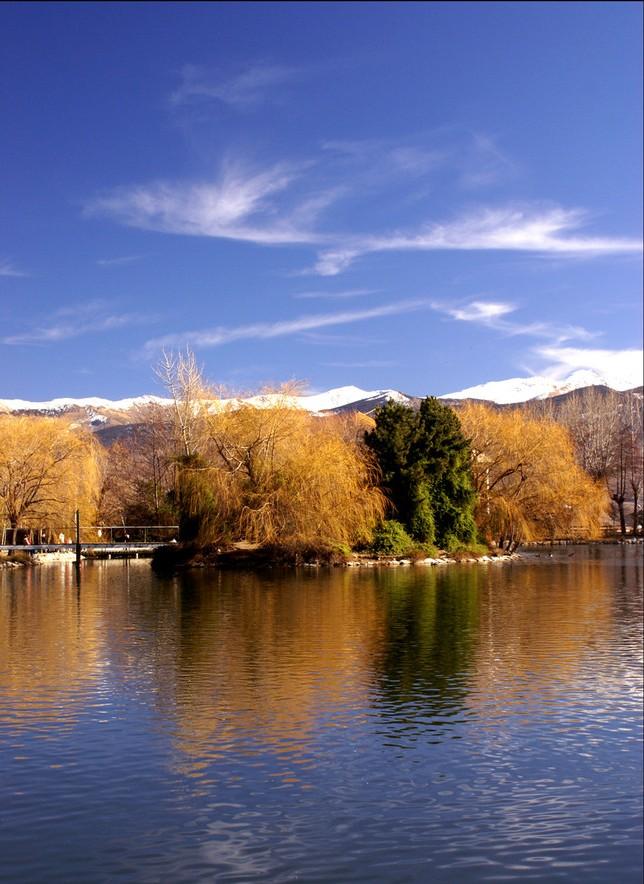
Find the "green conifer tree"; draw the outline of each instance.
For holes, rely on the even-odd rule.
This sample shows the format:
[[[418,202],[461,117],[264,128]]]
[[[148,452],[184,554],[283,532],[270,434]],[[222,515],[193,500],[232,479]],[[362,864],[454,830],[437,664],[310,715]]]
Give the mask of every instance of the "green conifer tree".
[[[397,516],[415,540],[425,543],[435,543],[447,549],[474,542],[476,534],[473,514],[475,495],[470,468],[470,450],[456,414],[432,396],[424,400],[418,412],[398,403],[390,402],[376,412],[376,427],[366,435],[366,443],[376,454],[382,473],[382,487],[395,508]]]

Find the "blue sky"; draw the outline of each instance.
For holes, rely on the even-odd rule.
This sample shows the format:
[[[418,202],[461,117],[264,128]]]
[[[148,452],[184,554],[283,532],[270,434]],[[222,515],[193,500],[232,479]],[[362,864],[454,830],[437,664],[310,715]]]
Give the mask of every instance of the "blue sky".
[[[0,355],[2,367],[1,399],[97,395],[115,398],[159,391],[152,372],[160,350],[191,346],[211,381],[242,391],[295,378],[316,390],[353,383],[367,389],[391,387],[415,394],[441,394],[482,382],[532,374],[632,366],[642,345],[642,186],[641,5],[637,3],[545,3],[198,3],[4,4],[0,9],[0,91],[4,134],[0,144]]]

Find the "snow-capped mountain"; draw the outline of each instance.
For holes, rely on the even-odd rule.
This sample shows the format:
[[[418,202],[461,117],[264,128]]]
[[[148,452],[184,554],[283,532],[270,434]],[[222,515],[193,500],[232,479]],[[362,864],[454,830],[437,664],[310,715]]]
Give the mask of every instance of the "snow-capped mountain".
[[[0,410],[14,413],[19,412],[44,412],[52,414],[58,413],[63,414],[71,409],[108,409],[116,411],[129,411],[136,407],[151,404],[170,404],[172,400],[150,395],[118,400],[111,400],[97,397],[77,398],[56,398],[51,400],[38,402],[19,399],[0,399]]]
[[[541,376],[536,376],[525,378],[514,378],[501,381],[494,381],[475,386],[456,392],[445,394],[438,398],[451,400],[470,399],[486,400],[499,404],[514,404],[532,400],[550,398],[591,386],[600,386],[622,391],[633,389],[641,384],[641,380],[632,377],[616,378],[611,377],[610,382],[603,376],[592,370],[577,370],[565,379],[558,380]]]
[[[18,399],[0,399],[0,413],[65,416],[79,423],[99,429],[135,424],[142,420],[141,409],[150,405],[169,406],[173,400],[152,395],[116,400],[95,397],[81,398],[58,398],[47,401],[34,402]],[[476,399],[506,405],[561,396],[574,390],[594,386],[608,387],[622,391],[638,387],[638,380],[634,378],[610,379],[612,383],[608,383],[606,378],[593,371],[578,370],[562,381],[538,376],[490,382],[440,396],[445,400]],[[290,392],[259,394],[251,397],[216,400],[218,404],[237,406],[246,404],[261,408],[284,402],[316,414],[323,414],[354,411],[370,414],[389,400],[417,407],[421,399],[390,389],[367,391],[354,386],[345,386],[320,393],[300,395]]]
[[[313,413],[322,413],[343,410],[354,407],[359,403],[367,404],[372,401],[376,403],[372,407],[389,400],[409,403],[413,398],[394,390],[366,391],[354,386],[345,386],[321,393],[306,395],[295,395],[279,393],[262,394],[244,399],[225,399],[221,400],[222,405],[235,404],[248,404],[257,407],[269,407],[279,402],[286,402],[291,406],[301,408]]]
[[[0,413],[23,414],[72,417],[79,422],[97,426],[104,423],[119,424],[136,420],[138,410],[152,404],[169,407],[172,403],[172,399],[149,395],[119,400],[110,400],[96,397],[80,398],[58,398],[47,401],[30,401],[18,399],[0,399]],[[411,404],[415,399],[394,390],[366,391],[354,386],[345,386],[320,393],[305,395],[285,393],[266,393],[245,398],[217,399],[217,405],[238,405],[246,404],[261,408],[271,406],[280,402],[318,414],[348,410],[371,411],[388,400]]]

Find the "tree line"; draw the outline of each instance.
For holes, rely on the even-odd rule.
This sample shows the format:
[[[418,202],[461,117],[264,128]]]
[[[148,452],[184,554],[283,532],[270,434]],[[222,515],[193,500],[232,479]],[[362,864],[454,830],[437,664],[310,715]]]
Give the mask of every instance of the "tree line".
[[[165,356],[158,372],[171,397],[172,408],[149,404],[138,412],[130,434],[104,448],[90,432],[61,418],[0,416],[0,514],[5,542],[15,541],[21,529],[54,540],[62,526],[72,525],[74,509],[81,508],[84,523],[179,525],[179,540],[202,546],[212,544],[220,548],[239,543],[343,553],[353,549],[370,549],[383,553],[424,555],[438,549],[454,552],[481,544],[511,551],[524,541],[573,536],[596,537],[612,503],[616,509],[622,533],[636,534],[641,523],[642,457],[641,398],[594,394],[573,397],[556,413],[545,405],[505,409],[470,403],[454,410],[431,396],[415,409],[390,401],[371,418],[358,414],[317,417],[293,406],[292,389],[273,394],[261,407],[221,400],[206,384],[191,353]],[[630,500],[634,509],[628,526],[626,504]]]

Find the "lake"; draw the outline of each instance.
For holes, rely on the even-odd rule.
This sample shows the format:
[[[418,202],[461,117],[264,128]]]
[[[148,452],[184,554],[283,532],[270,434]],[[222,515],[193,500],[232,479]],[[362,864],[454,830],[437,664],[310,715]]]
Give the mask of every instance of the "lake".
[[[642,583],[641,546],[570,546],[502,564],[370,569],[311,569],[250,574],[198,571],[167,579],[155,577],[146,561],[83,563],[80,581],[67,563],[0,572],[0,881],[109,881],[415,882],[528,881],[640,882],[642,866]]]

